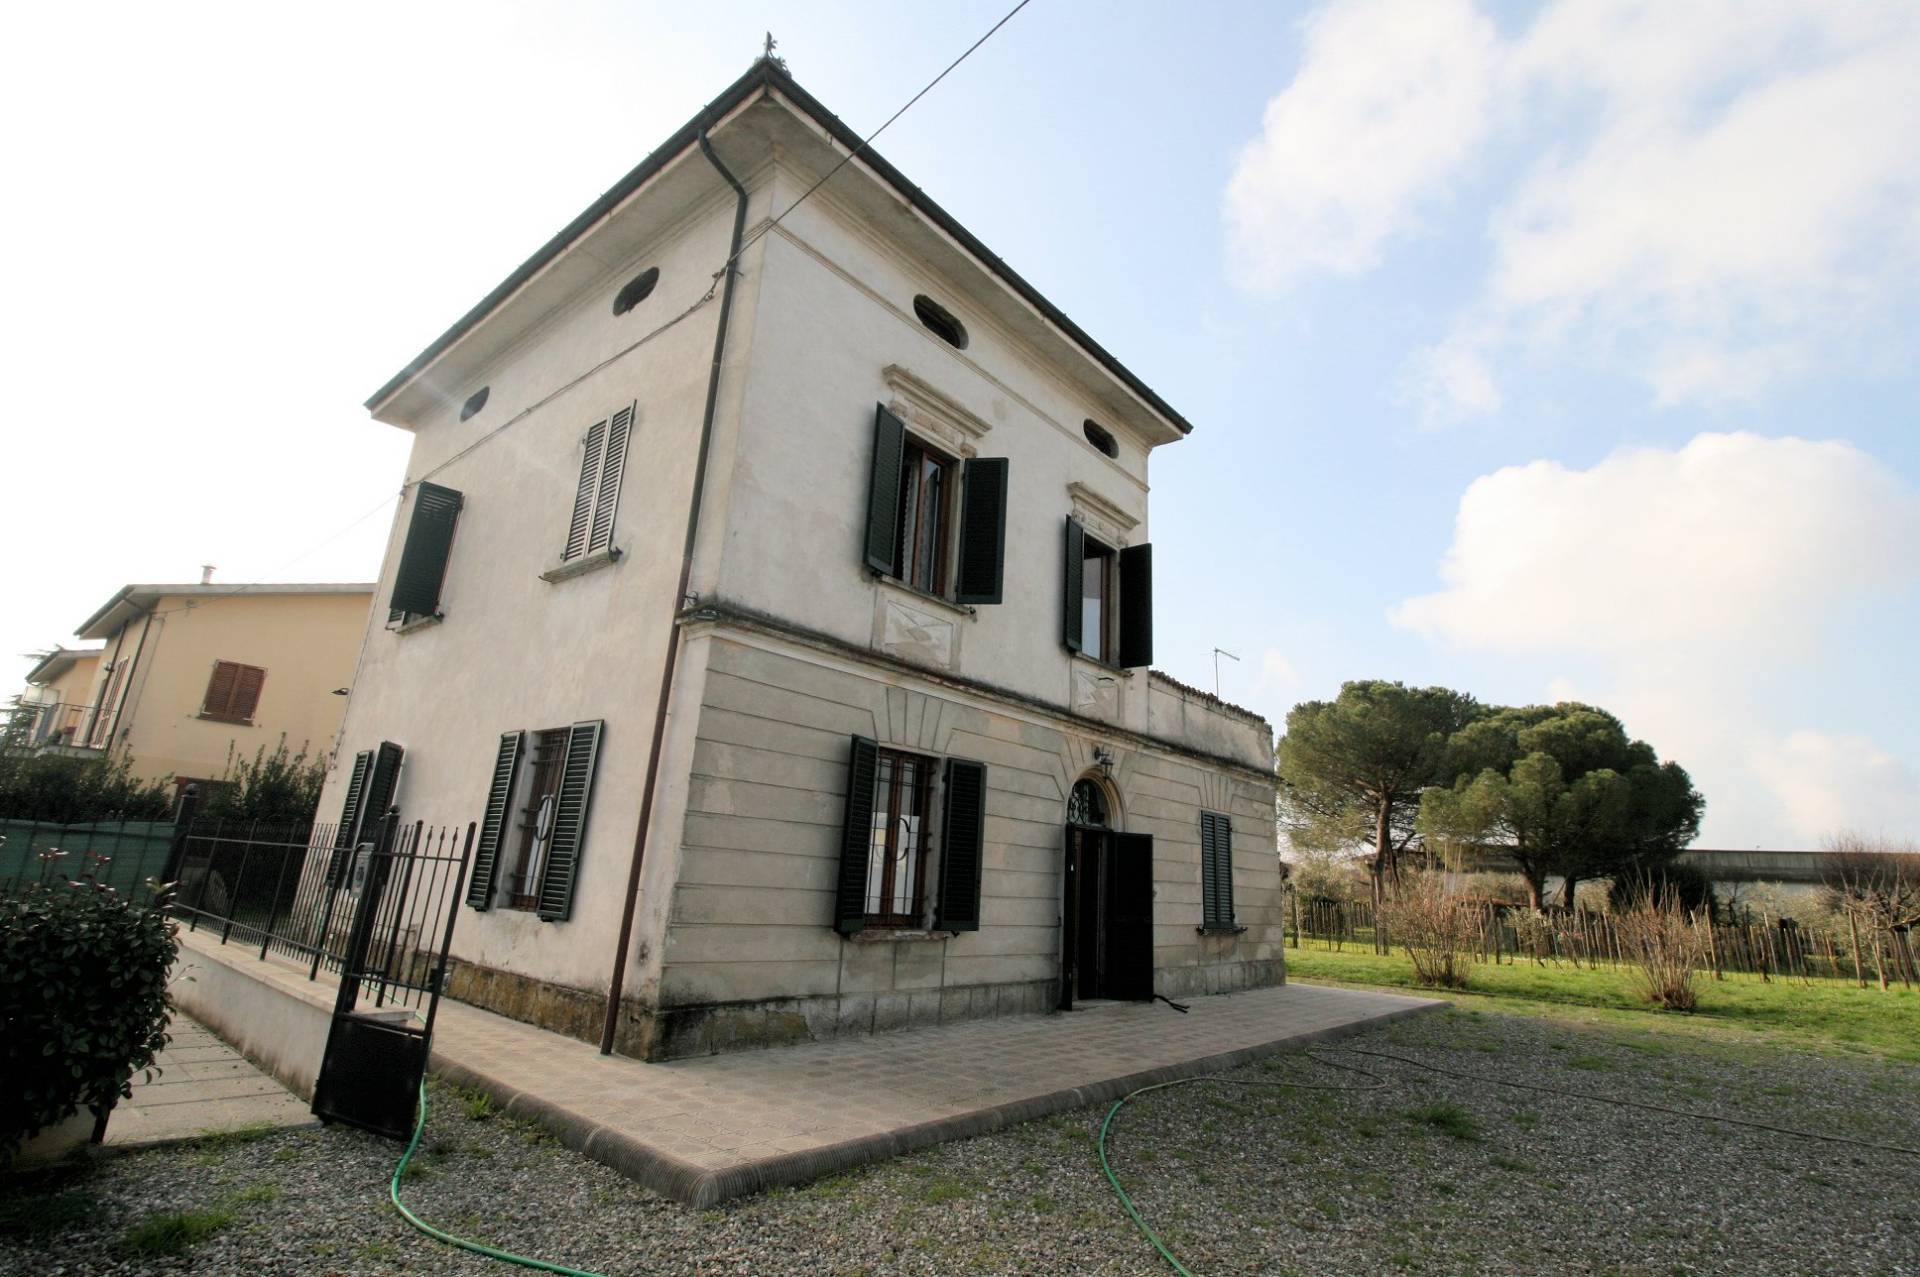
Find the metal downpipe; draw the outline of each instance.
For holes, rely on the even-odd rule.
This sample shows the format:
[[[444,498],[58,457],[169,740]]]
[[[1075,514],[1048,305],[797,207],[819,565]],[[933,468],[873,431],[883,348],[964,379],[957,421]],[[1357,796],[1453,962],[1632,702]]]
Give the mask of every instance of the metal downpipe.
[[[720,377],[738,269],[736,259],[742,248],[749,193],[716,156],[704,125],[698,135],[699,148],[715,169],[736,193],[736,206],[711,365],[678,584],[671,603],[670,624],[638,820],[632,851],[600,1042],[600,1053],[612,1054],[623,993],[646,843],[649,835],[664,736],[681,635],[678,619],[688,591],[698,529]]]

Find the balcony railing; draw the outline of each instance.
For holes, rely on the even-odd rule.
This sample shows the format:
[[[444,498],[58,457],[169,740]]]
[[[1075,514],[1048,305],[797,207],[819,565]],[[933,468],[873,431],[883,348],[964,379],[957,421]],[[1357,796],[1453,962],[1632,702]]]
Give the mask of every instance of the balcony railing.
[[[86,742],[83,736],[91,707],[85,704],[63,703],[21,703],[12,709],[7,718],[7,735],[10,741],[31,748],[55,746],[84,746]]]

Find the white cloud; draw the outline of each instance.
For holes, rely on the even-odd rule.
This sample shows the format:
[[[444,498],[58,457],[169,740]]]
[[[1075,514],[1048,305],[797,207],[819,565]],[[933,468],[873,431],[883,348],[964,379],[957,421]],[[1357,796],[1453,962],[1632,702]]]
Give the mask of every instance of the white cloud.
[[[1581,680],[1557,676],[1542,689],[1546,699],[1596,702],[1618,713],[1629,729],[1687,767],[1710,802],[1703,844],[1739,846],[1795,840],[1808,846],[1841,827],[1910,835],[1920,830],[1920,781],[1913,766],[1866,738],[1791,720],[1781,725],[1774,689],[1790,670],[1846,660],[1847,638],[1835,619],[1866,601],[1896,599],[1920,586],[1920,494],[1850,443],[1704,433],[1679,449],[1625,448],[1584,471],[1545,461],[1504,469],[1474,481],[1461,498],[1453,540],[1440,567],[1445,589],[1405,601],[1389,613],[1395,624],[1470,649],[1564,655],[1595,671]]]
[[[1313,20],[1300,73],[1267,107],[1263,136],[1245,152],[1227,193],[1234,239],[1255,283],[1277,286],[1315,268],[1351,273],[1379,264],[1383,244],[1418,227],[1420,216],[1497,136],[1510,184],[1496,192],[1487,225],[1492,255],[1486,282],[1448,337],[1416,361],[1429,421],[1490,414],[1502,403],[1487,359],[1512,343],[1568,344],[1586,356],[1616,363],[1649,385],[1658,404],[1750,400],[1819,366],[1878,357],[1874,319],[1909,300],[1920,270],[1920,6],[1793,0],[1692,0],[1688,4],[1557,0],[1526,29],[1503,40],[1472,9],[1433,5],[1417,59],[1396,44],[1407,20],[1389,5],[1331,5]]]
[[[1911,838],[1920,822],[1920,776],[1868,739],[1801,730],[1782,738],[1766,738],[1752,749],[1752,768],[1774,795],[1784,822],[1809,846],[1817,846],[1827,837],[1843,831]]]
[[[1463,495],[1441,573],[1447,588],[1402,602],[1391,614],[1394,624],[1470,646],[1515,649],[1566,648],[1603,652],[1712,640],[1770,652],[1810,633],[1831,606],[1873,590],[1902,589],[1920,579],[1920,498],[1880,463],[1848,443],[1736,434],[1701,434],[1680,449],[1626,448],[1584,471],[1546,460],[1503,469],[1474,481]]]
[[[1386,242],[1417,230],[1420,212],[1475,150],[1486,130],[1498,38],[1493,26],[1468,0],[1342,0],[1306,21],[1303,64],[1291,85],[1267,104],[1261,136],[1243,151],[1226,193],[1226,213],[1253,283],[1282,286],[1310,270],[1352,274],[1376,265]]]
[[[1268,648],[1264,652],[1261,659],[1261,670],[1256,689],[1261,693],[1290,691],[1298,686],[1300,679],[1295,667],[1279,649]]]
[[[1485,339],[1471,334],[1457,333],[1417,355],[1406,398],[1420,406],[1422,425],[1429,429],[1452,424],[1467,417],[1490,414],[1500,408],[1504,400],[1487,359]]]

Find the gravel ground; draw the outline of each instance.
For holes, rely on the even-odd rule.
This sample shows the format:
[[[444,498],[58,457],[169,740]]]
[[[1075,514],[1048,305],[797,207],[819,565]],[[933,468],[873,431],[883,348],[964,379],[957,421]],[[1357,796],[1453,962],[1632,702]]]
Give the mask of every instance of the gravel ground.
[[[1920,1159],[1434,1075],[1334,1048],[1316,1052],[1392,1079],[1387,1089],[1337,1092],[1204,1084],[1161,1090],[1132,1101],[1114,1122],[1113,1163],[1142,1210],[1196,1274],[1291,1274],[1920,1274]],[[1104,1106],[1055,1117],[816,1183],[697,1213],[650,1194],[516,1121],[473,1117],[460,1095],[436,1090],[422,1170],[402,1185],[410,1207],[440,1226],[519,1251],[613,1274],[1161,1274],[1170,1271],[1124,1218],[1092,1156]],[[356,1132],[335,1129],[271,1134],[111,1156],[89,1167],[0,1181],[0,1272],[48,1274],[498,1274],[514,1270],[424,1239],[395,1217],[384,1197],[397,1146]],[[1832,1059],[1683,1030],[1621,1031],[1457,1010],[1389,1025],[1345,1044],[1397,1052],[1460,1070],[1920,1148],[1920,1069],[1868,1059]],[[1296,1054],[1222,1075],[1246,1081],[1369,1084]],[[172,1255],[151,1253],[181,1239],[152,1221],[197,1211],[205,1234]]]

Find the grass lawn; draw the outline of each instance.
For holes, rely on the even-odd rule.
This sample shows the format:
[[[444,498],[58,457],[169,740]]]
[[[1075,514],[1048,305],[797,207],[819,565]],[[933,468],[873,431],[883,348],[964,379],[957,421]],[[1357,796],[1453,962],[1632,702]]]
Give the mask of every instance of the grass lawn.
[[[1630,1022],[1765,1034],[1769,1043],[1831,1053],[1872,1054],[1899,1061],[1920,1062],[1920,991],[1895,987],[1884,993],[1875,985],[1863,990],[1849,982],[1818,979],[1811,982],[1777,979],[1767,984],[1752,976],[1732,975],[1717,983],[1709,974],[1699,980],[1700,1010],[1689,1015],[1655,1010],[1641,998],[1631,969],[1593,968],[1525,963],[1471,966],[1466,991],[1439,991],[1438,996],[1461,995],[1461,1003],[1510,1013],[1538,1015],[1550,1010],[1555,1018],[1595,1022]],[[1286,951],[1289,976],[1307,982],[1418,989],[1411,963],[1402,951],[1381,957],[1363,949],[1332,952],[1312,941]]]

